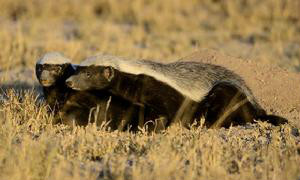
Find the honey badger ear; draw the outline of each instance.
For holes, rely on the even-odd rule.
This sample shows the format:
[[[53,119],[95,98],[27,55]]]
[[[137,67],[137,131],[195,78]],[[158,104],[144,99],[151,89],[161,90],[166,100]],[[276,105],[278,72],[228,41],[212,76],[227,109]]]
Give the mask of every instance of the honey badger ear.
[[[103,75],[109,82],[113,79],[114,75],[114,69],[113,68],[109,66],[110,67],[105,67],[103,71]]]

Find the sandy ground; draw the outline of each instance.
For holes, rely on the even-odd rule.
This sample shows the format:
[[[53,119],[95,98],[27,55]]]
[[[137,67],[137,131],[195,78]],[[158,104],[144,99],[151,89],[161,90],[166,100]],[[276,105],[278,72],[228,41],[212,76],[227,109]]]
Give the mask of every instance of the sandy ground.
[[[191,54],[179,60],[190,61],[198,61],[221,65],[234,71],[244,78],[246,82],[252,90],[261,105],[266,109],[268,113],[282,116],[288,119],[291,123],[300,127],[300,74],[287,71],[275,65],[257,62],[257,61],[241,59],[232,57],[213,50],[204,49]],[[35,77],[34,69],[15,68],[14,70],[0,72],[0,77],[6,77],[1,80],[1,90],[9,89],[9,88],[30,90],[30,89],[34,88],[39,91],[38,83]]]
[[[246,82],[252,90],[261,105],[266,109],[268,113],[274,114],[282,116],[286,118],[292,123],[300,127],[300,74],[287,71],[275,65],[263,63],[251,60],[240,59],[229,56],[218,52],[213,50],[204,49],[191,54],[181,59],[185,61],[198,61],[220,65],[221,65],[239,74]]]

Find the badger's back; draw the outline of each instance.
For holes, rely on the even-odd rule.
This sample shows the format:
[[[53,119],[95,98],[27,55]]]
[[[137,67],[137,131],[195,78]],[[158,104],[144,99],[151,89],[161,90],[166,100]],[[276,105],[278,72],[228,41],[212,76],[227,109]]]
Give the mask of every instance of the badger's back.
[[[200,100],[205,97],[206,94],[216,85],[220,83],[226,83],[236,87],[246,94],[250,102],[257,103],[251,91],[241,77],[235,73],[221,66],[196,62],[176,62],[172,63],[166,65],[168,70],[168,74],[173,76],[178,85],[182,84],[181,86],[186,88],[192,92],[192,96],[196,99]]]
[[[235,73],[221,66],[210,64],[195,62],[183,62],[179,61],[174,63],[164,64],[146,60],[138,62],[152,70],[154,75],[157,74],[161,74],[159,76],[163,76],[167,79],[170,78],[166,83],[178,90],[179,92],[193,100],[200,102],[210,91],[215,86],[219,84],[224,83],[229,84],[239,89],[243,93],[244,93],[250,102],[259,109],[262,109],[257,102],[251,91],[241,77]]]
[[[179,61],[167,64],[165,64],[147,60],[131,60],[124,58],[115,56],[107,55],[97,55],[99,56],[94,56],[84,61],[81,65],[88,65],[111,66],[120,71],[132,74],[139,75],[141,74],[153,77],[157,80],[162,82],[170,86],[186,97],[197,102],[201,102],[208,94],[212,88],[220,83],[230,84],[235,87],[239,89],[241,93],[244,93],[251,104],[256,108],[263,111],[259,104],[258,104],[251,91],[247,86],[244,81],[240,76],[229,70],[221,66],[216,65],[197,62],[193,62]]]

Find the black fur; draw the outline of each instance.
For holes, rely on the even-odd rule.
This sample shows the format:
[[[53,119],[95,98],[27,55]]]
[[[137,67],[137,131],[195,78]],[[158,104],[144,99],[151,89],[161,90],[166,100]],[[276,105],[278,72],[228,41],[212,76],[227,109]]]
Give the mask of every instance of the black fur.
[[[109,93],[105,91],[71,91],[67,97],[64,105],[59,112],[61,123],[70,125],[71,127],[74,123],[76,125],[85,126],[89,123],[93,123],[95,122],[97,126],[100,126],[106,124],[110,130],[118,130],[122,131],[127,129],[134,131],[138,130],[139,116],[139,111],[141,107],[133,104],[123,99],[113,96]]]
[[[114,77],[110,83],[103,76],[104,68],[93,66],[88,67],[78,67],[78,68],[74,76],[67,80],[67,84],[72,87],[77,89],[86,90],[94,89],[99,90],[107,89],[109,91],[113,94],[121,97],[130,101],[134,103],[140,103],[147,106],[151,107],[155,111],[157,115],[162,117],[162,122],[161,126],[156,128],[161,129],[170,125],[170,124],[174,119],[176,115],[180,116],[176,118],[186,119],[188,116],[189,118],[184,125],[188,126],[193,119],[198,115],[200,116],[202,108],[198,108],[198,103],[190,100],[182,110],[182,112],[186,112],[189,111],[189,113],[183,114],[178,115],[178,111],[181,106],[186,98],[171,87],[149,76],[143,75],[134,75],[117,71],[118,70],[114,70]],[[93,74],[93,80],[87,76],[89,74]]]
[[[56,114],[59,109],[61,108],[65,101],[67,96],[68,96],[69,92],[73,91],[72,89],[68,88],[65,84],[65,80],[73,74],[74,74],[75,70],[72,66],[71,64],[67,63],[65,64],[61,64],[55,65],[51,64],[37,64],[36,67],[36,75],[43,88],[43,93],[47,103],[48,103],[52,111]],[[49,75],[48,77],[44,77],[42,73],[46,71],[47,71]],[[46,82],[47,86],[44,86]]]
[[[142,104],[148,106],[156,111],[163,119],[163,126],[169,126],[170,124],[179,120],[184,126],[188,127],[195,119],[199,120],[200,116],[204,116],[208,127],[216,128],[223,127],[228,127],[231,125],[238,125],[252,122],[261,117],[267,117],[265,111],[254,107],[248,100],[246,95],[238,88],[228,83],[219,83],[214,85],[214,86],[207,96],[200,102],[194,101],[186,97],[170,86],[147,75],[136,75],[122,72],[111,67],[97,66],[91,66],[87,67],[79,67],[76,71],[76,73],[67,80],[67,84],[72,88],[79,90],[109,90],[113,95],[119,96],[132,102]],[[271,121],[270,122],[276,125],[277,120]],[[89,78],[88,74],[93,74],[93,78]],[[268,118],[262,118],[263,121]]]
[[[248,123],[252,123],[256,120],[266,121],[274,125],[278,125],[288,123],[287,119],[279,116],[273,115],[267,115],[263,109],[257,109],[247,100],[247,96],[241,90],[234,86],[228,83],[220,83],[215,85],[204,100],[208,107],[205,117],[208,119],[212,119],[217,120],[208,125],[213,128],[225,127],[229,127],[231,125],[242,125]]]
[[[140,117],[140,111],[143,107],[135,105],[128,101],[119,97],[114,96],[110,93],[106,91],[75,91],[65,85],[65,80],[76,72],[71,64],[50,64],[36,64],[36,75],[41,84],[47,84],[47,86],[43,86],[43,91],[46,101],[54,114],[55,117],[54,124],[61,123],[73,126],[74,125],[86,126],[90,122],[96,122],[97,126],[99,126],[104,123],[112,130],[125,130],[129,129],[134,131],[138,130],[138,127],[142,127],[145,124],[142,122],[144,117]],[[145,112],[147,120],[154,120],[156,117],[151,109],[146,108]],[[42,77],[43,71],[48,71],[47,77]]]

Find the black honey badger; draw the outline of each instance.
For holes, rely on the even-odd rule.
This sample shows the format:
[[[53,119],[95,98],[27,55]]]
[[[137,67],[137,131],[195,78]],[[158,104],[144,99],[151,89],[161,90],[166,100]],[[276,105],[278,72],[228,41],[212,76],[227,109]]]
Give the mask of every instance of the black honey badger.
[[[124,98],[134,103],[146,105],[152,108],[165,118],[166,127],[175,121],[179,121],[186,126],[190,125],[194,120],[204,115],[207,127],[226,127],[237,124],[244,124],[248,122],[254,122],[254,119],[268,120],[275,125],[285,122],[285,119],[266,115],[266,113],[257,102],[252,93],[245,83],[242,78],[233,72],[223,67],[215,65],[196,62],[177,62],[165,64],[144,60],[131,60],[109,55],[97,55],[89,58],[82,62],[73,76],[66,81],[67,85],[73,89],[81,91],[88,90],[101,90],[105,89],[109,91],[113,94]]]
[[[73,90],[64,85],[67,78],[74,74],[75,70],[75,66],[72,65],[70,59],[64,57],[61,53],[57,52],[49,52],[44,55],[37,61],[36,66],[36,75],[38,80],[43,88],[43,92],[44,96],[52,111],[56,113],[63,104],[69,92],[73,91]]]
[[[75,72],[76,66],[72,64],[70,60],[57,52],[50,52],[52,53],[47,53],[38,60],[36,64],[36,72],[37,78],[43,87],[43,91],[46,101],[54,112],[55,118],[55,123],[59,123],[59,122],[70,125],[76,124],[77,125],[87,125],[87,123],[96,121],[97,125],[101,125],[103,123],[107,123],[112,130],[118,129],[123,131],[129,127],[137,129],[137,125],[139,120],[139,107],[126,100],[116,97],[112,97],[110,92],[102,91],[96,93],[92,91],[75,91],[65,85],[65,80]]]

